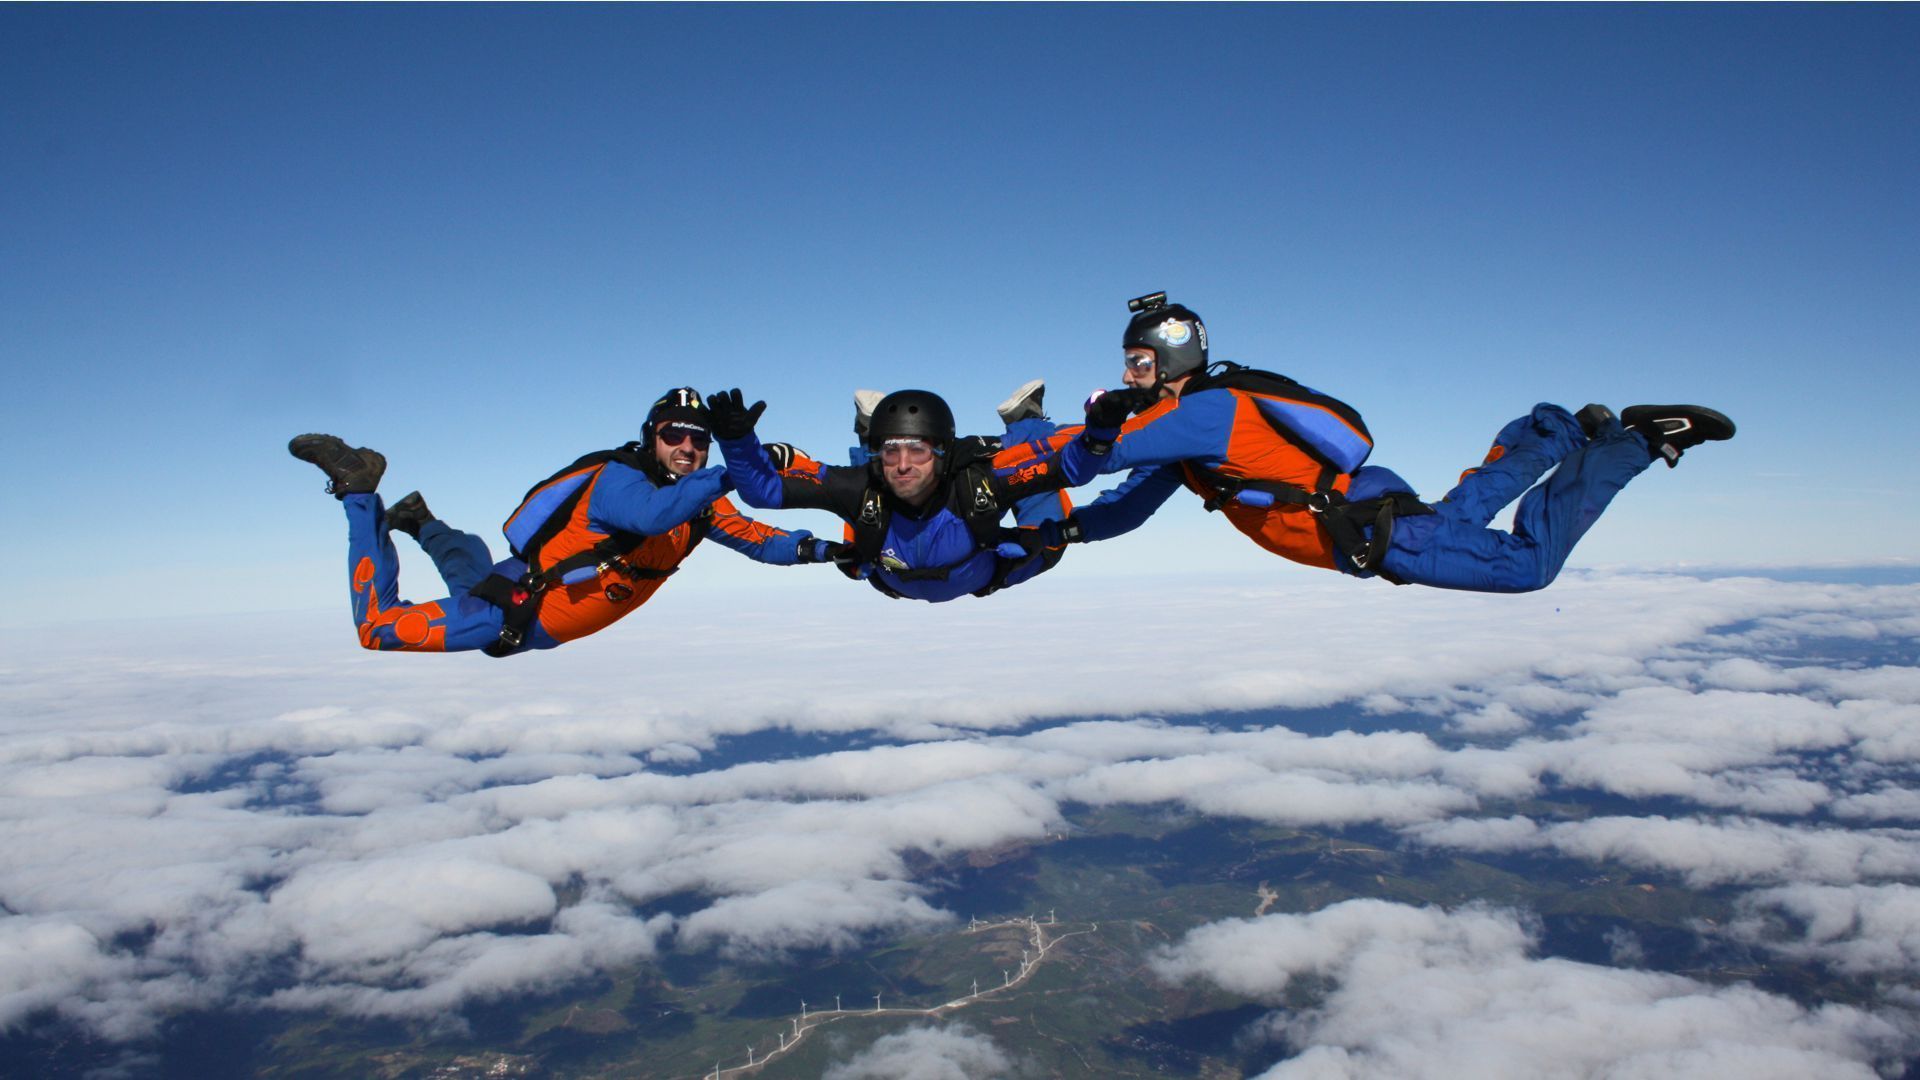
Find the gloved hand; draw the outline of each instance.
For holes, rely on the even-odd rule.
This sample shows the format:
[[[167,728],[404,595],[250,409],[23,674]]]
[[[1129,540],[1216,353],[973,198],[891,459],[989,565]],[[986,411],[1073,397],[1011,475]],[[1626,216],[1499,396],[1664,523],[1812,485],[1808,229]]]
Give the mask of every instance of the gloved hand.
[[[823,563],[830,562],[840,564],[850,562],[856,558],[854,545],[839,542],[815,539],[807,543],[801,544],[799,548],[802,563]]]
[[[762,400],[749,407],[745,406],[741,390],[736,388],[711,395],[707,399],[707,405],[712,415],[713,433],[716,438],[722,440],[733,440],[743,438],[753,433],[755,425],[767,406]]]
[[[1130,415],[1150,406],[1157,398],[1156,392],[1145,387],[1130,387],[1124,389],[1101,391],[1089,398],[1085,408],[1087,427],[1108,429],[1120,427]]]
[[[1040,523],[1036,529],[1041,545],[1048,548],[1059,547],[1084,541],[1083,529],[1076,516],[1070,516],[1062,520],[1047,520]]]

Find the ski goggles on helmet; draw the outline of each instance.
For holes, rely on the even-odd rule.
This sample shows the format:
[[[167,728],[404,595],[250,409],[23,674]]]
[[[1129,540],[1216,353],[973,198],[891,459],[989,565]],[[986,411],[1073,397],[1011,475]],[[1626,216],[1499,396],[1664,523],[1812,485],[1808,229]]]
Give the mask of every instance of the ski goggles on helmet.
[[[931,461],[937,453],[933,444],[924,439],[912,438],[888,438],[882,444],[879,451],[880,460],[888,466],[902,463],[913,464],[924,464]]]
[[[690,439],[695,450],[704,450],[709,448],[712,436],[708,430],[692,425],[680,423],[668,423],[658,428],[657,437],[669,447],[678,446]]]
[[[1123,355],[1123,361],[1127,369],[1139,375],[1150,375],[1154,373],[1158,362],[1157,356],[1150,351],[1143,354],[1130,352]]]

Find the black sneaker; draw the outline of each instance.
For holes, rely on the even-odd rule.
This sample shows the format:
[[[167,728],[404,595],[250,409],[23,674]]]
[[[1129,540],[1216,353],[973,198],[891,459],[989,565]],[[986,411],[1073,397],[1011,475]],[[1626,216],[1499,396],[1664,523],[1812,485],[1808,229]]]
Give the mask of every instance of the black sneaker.
[[[1708,441],[1724,441],[1734,436],[1736,428],[1732,419],[1714,410],[1694,405],[1639,405],[1626,408],[1621,416],[1624,427],[1644,434],[1655,459],[1664,459],[1669,467],[1674,467],[1684,451]]]
[[[384,455],[367,448],[350,448],[338,437],[327,434],[304,434],[291,439],[287,447],[292,456],[318,466],[328,477],[327,492],[341,498],[351,494],[369,494],[375,492],[386,467]]]
[[[1591,440],[1609,429],[1615,418],[1613,412],[1604,404],[1590,403],[1574,414],[1587,438]]]
[[[400,530],[417,540],[421,527],[436,519],[417,490],[408,494],[386,509],[385,520],[387,528]]]

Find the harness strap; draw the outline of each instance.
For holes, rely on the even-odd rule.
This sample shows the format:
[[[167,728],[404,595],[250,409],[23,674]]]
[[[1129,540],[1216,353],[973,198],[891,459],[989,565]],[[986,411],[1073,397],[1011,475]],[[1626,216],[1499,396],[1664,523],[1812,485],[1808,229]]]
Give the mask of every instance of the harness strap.
[[[864,564],[877,562],[883,548],[889,516],[885,506],[883,493],[878,486],[870,485],[863,492],[861,504],[857,515],[853,522],[855,552],[858,562]]]
[[[1203,505],[1212,512],[1245,490],[1267,494],[1274,504],[1303,505],[1317,516],[1337,551],[1347,557],[1356,569],[1369,571],[1396,585],[1406,583],[1381,567],[1390,545],[1394,520],[1400,516],[1416,516],[1435,512],[1411,492],[1395,491],[1358,501],[1350,501],[1329,486],[1320,490],[1310,490],[1284,482],[1230,477],[1198,467],[1194,468],[1216,491]]]
[[[471,589],[469,594],[501,608],[503,619],[497,639],[481,648],[489,657],[502,658],[517,650],[525,641],[526,635],[538,614],[540,594],[528,588],[526,576],[519,580],[511,579],[499,574],[491,574]]]
[[[978,549],[991,550],[1008,537],[999,524],[1003,512],[993,485],[992,468],[979,466],[980,461],[989,460],[999,441],[970,436],[964,443],[963,468],[954,474],[946,506],[961,518]],[[885,491],[878,481],[864,489],[859,510],[851,523],[854,535],[853,544],[857,564],[876,567],[867,577],[880,591],[898,599],[902,595],[881,582],[878,571],[893,512],[886,504]],[[886,573],[902,581],[945,581],[953,567],[931,568],[884,568]]]
[[[637,534],[616,532],[592,547],[544,568],[537,576],[548,585],[559,583],[566,575],[585,567],[597,567],[602,574],[613,570],[632,580],[647,580],[664,578],[676,572],[678,567],[664,569],[632,566],[622,557],[623,553],[640,545],[647,538]]]
[[[977,597],[985,597],[1005,587],[1011,576],[1038,561],[1044,563],[1046,568],[1051,568],[1063,554],[1063,550],[1050,550],[1040,543],[1037,529],[1003,528],[1000,532],[1002,541],[1019,544],[1027,553],[1021,558],[1012,559],[996,554],[995,574],[988,585],[972,594]]]
[[[1218,511],[1222,506],[1244,491],[1251,490],[1269,495],[1273,503],[1312,506],[1319,492],[1283,482],[1231,477],[1215,471],[1197,466],[1191,466],[1214,490],[1214,494],[1203,502],[1204,509],[1210,512]],[[1336,494],[1330,487],[1324,490],[1329,494]]]

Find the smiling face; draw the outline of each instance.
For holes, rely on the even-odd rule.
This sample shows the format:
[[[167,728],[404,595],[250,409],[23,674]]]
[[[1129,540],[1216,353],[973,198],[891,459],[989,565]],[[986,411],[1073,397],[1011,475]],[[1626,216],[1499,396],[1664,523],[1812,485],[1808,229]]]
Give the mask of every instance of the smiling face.
[[[659,425],[654,441],[654,453],[659,464],[670,474],[676,476],[686,476],[705,466],[708,457],[711,435],[706,429],[681,422],[667,422]]]
[[[900,499],[915,507],[923,505],[932,494],[938,483],[940,460],[931,443],[922,439],[897,438],[886,440],[879,452],[883,476],[890,490]]]

